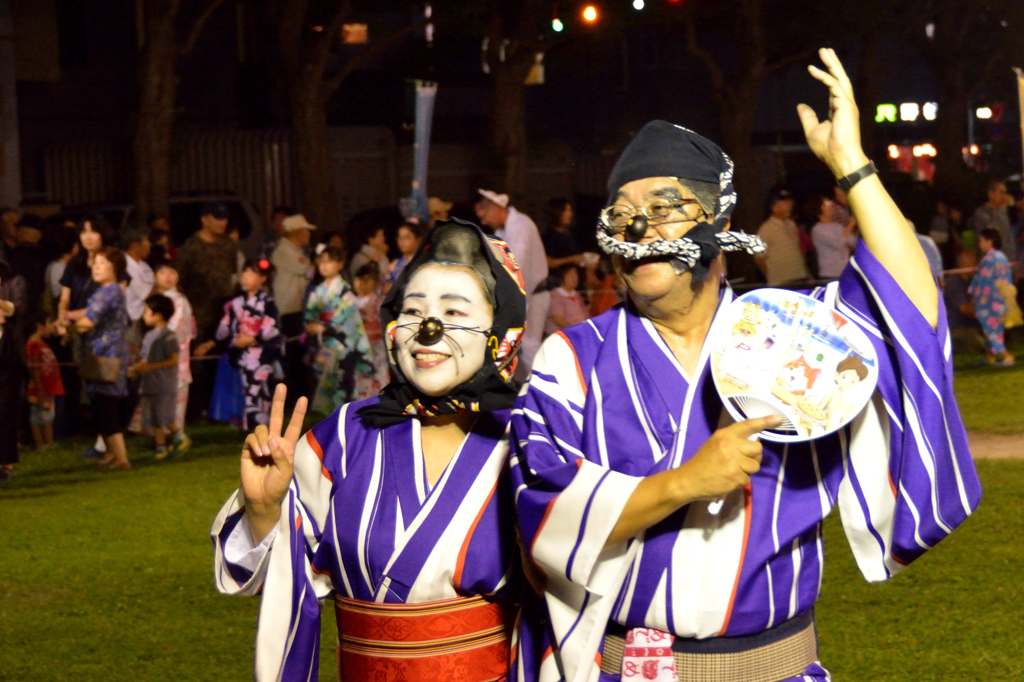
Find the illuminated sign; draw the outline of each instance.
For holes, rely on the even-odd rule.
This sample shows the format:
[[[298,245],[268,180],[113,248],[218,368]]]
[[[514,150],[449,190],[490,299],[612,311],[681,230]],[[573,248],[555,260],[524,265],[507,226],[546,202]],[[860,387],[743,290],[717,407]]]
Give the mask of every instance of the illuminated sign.
[[[900,106],[900,119],[903,121],[912,122],[917,120],[921,109],[917,103],[902,103]]]
[[[897,107],[893,104],[879,104],[877,107],[875,121],[879,123],[887,121],[890,122],[895,122],[897,119]]]

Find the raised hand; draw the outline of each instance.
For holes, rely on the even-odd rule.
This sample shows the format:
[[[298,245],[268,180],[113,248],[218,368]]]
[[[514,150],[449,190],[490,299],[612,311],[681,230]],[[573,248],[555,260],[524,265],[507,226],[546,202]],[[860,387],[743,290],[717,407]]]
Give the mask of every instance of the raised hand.
[[[287,388],[281,383],[275,390],[268,426],[259,425],[247,437],[241,454],[241,483],[245,501],[245,513],[249,521],[253,541],[257,544],[276,526],[280,517],[280,505],[286,494],[293,475],[294,453],[301,434],[307,403],[304,397],[298,399],[286,431],[282,434]]]
[[[818,53],[828,72],[813,65],[808,65],[808,70],[813,77],[828,87],[830,96],[830,112],[827,119],[820,121],[812,108],[804,104],[799,104],[797,110],[808,144],[817,157],[827,164],[837,178],[842,178],[865,166],[869,161],[863,151],[860,140],[859,113],[854,97],[851,83],[834,50],[823,47]]]

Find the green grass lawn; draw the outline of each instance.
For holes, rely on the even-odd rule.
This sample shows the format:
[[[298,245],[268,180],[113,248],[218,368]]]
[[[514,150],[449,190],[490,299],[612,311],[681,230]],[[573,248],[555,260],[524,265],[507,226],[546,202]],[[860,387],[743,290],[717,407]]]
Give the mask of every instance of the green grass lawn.
[[[975,365],[984,359],[981,354],[962,353],[955,356],[954,363],[956,370],[954,388],[965,426],[971,430],[1005,434],[1024,432],[1024,327],[1009,331],[1006,341],[1008,350],[1018,358],[1016,366],[1008,368]]]
[[[39,454],[26,453],[15,480],[0,486],[0,680],[34,681],[57,680],[250,680],[257,599],[221,597],[213,586],[208,528],[219,506],[237,484],[237,454],[241,440],[238,432],[209,426],[192,430],[197,446],[179,461],[155,462],[150,455],[138,454],[133,471],[102,475],[77,458],[85,442]],[[858,574],[835,514],[827,523],[828,566],[818,609],[822,658],[837,680],[1024,680],[1024,630],[1019,608],[1022,596],[1020,548],[1024,517],[1017,495],[1024,489],[1024,461],[980,462],[979,467],[986,495],[980,510],[953,536],[888,584],[867,585]],[[321,680],[333,680],[333,617],[325,617]],[[139,454],[147,446],[143,439],[133,439],[129,447]]]

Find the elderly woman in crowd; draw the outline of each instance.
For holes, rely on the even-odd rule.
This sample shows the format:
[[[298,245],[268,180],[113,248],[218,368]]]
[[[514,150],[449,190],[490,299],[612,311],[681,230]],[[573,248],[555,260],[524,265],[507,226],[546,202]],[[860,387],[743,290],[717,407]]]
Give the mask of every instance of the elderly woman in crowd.
[[[130,469],[119,413],[120,402],[127,394],[127,380],[128,352],[127,335],[129,322],[124,291],[119,282],[125,275],[127,264],[124,254],[116,248],[106,247],[91,253],[91,269],[96,288],[88,300],[86,308],[67,312],[65,316],[79,333],[83,335],[80,375],[85,382],[92,409],[93,420],[106,448],[106,455],[98,463],[101,469]],[[89,250],[89,244],[84,242],[85,249]]]

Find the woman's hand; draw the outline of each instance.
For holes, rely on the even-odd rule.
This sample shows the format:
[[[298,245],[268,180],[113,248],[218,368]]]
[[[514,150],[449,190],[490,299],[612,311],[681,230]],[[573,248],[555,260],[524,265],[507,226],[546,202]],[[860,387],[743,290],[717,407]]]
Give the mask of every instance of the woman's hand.
[[[241,458],[241,483],[245,501],[245,513],[248,519],[254,544],[259,544],[278,523],[280,516],[280,505],[286,494],[293,475],[294,452],[302,431],[303,422],[307,407],[305,396],[298,399],[285,433],[281,433],[283,423],[287,390],[283,384],[279,384],[274,395],[268,426],[258,425],[246,439]]]
[[[325,330],[324,325],[318,322],[311,322],[306,325],[306,329],[307,333],[316,335],[317,334],[322,334]]]
[[[239,348],[248,348],[255,345],[256,341],[255,337],[242,334],[240,334],[235,337],[233,344]]]
[[[842,178],[870,163],[860,146],[859,111],[855,101],[851,83],[833,49],[823,48],[818,53],[827,68],[826,72],[812,65],[807,67],[810,74],[829,88],[830,98],[830,110],[829,117],[820,122],[812,108],[800,103],[797,108],[808,144],[817,157],[827,164],[836,178]]]

